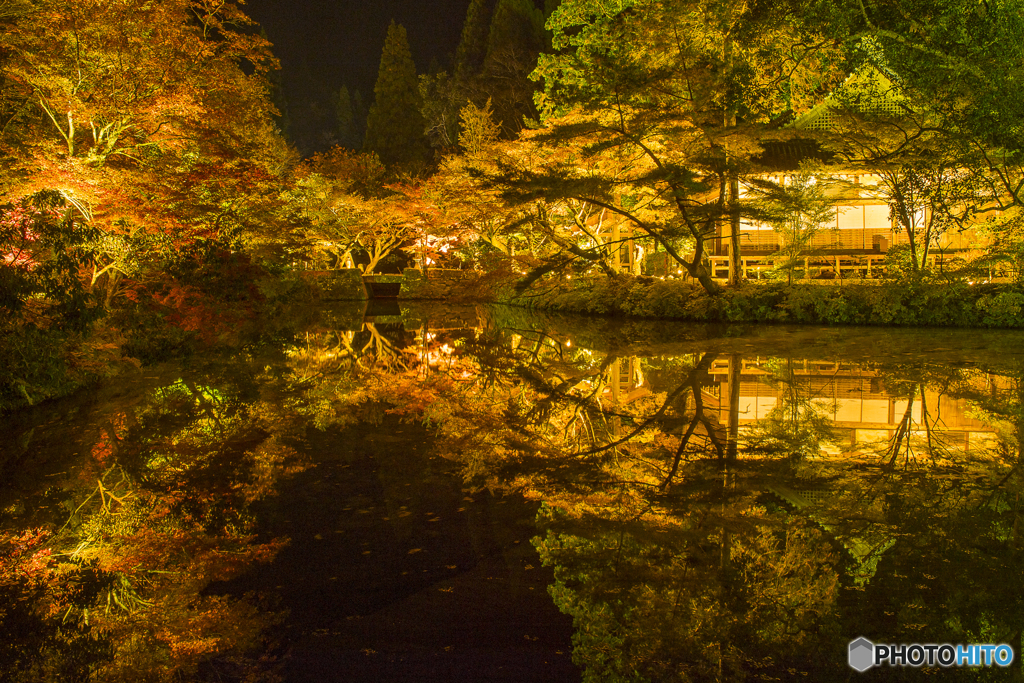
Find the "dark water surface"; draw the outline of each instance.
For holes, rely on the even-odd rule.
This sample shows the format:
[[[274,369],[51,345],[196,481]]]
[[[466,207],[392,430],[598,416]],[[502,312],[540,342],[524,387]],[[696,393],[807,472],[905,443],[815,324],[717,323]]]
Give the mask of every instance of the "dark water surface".
[[[1024,602],[1021,445],[1024,434],[1024,334],[1016,332],[750,327],[717,328],[670,323],[542,316],[510,308],[402,308],[399,312],[327,309],[311,312],[292,337],[217,356],[145,369],[78,396],[4,417],[0,436],[0,681],[674,681],[914,679],[932,675],[951,680],[1019,680]],[[859,675],[847,666],[847,644],[861,635],[876,643],[1008,643],[1019,657],[1007,668],[877,668]]]

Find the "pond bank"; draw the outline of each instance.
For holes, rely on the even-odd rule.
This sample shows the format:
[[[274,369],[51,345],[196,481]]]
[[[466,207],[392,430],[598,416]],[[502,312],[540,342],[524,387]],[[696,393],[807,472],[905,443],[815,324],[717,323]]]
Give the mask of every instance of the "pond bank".
[[[498,303],[540,310],[601,316],[670,319],[692,322],[773,323],[828,325],[932,326],[937,327],[1018,329],[1024,327],[1024,286],[1004,283],[930,282],[919,280],[885,280],[870,284],[803,283],[793,284],[748,282],[737,288],[726,288],[720,296],[710,297],[699,286],[679,280],[641,276],[548,278],[537,281],[521,292],[515,286],[522,276],[506,272],[479,274],[472,271],[432,270],[426,278],[416,269],[408,269],[401,275],[375,277],[389,282],[397,289],[397,299]],[[304,273],[313,298],[324,300],[364,300],[370,295],[358,270]]]
[[[542,310],[593,315],[670,319],[695,322],[787,323],[826,325],[932,326],[972,328],[1024,328],[1024,289],[1014,284],[931,283],[918,281],[887,281],[877,285],[767,284],[749,283],[737,288],[728,288],[720,296],[710,297],[698,287],[681,281],[646,277],[621,276],[617,278],[581,278],[539,281],[521,293],[515,292],[512,279],[483,278],[466,291],[502,303]]]

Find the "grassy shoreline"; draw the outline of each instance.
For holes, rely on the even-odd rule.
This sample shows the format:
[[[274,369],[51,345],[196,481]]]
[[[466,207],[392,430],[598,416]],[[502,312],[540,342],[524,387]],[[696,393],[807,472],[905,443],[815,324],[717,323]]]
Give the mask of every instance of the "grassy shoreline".
[[[568,279],[540,281],[522,293],[515,292],[512,278],[498,284],[483,277],[475,292],[499,303],[567,313],[681,320],[696,322],[723,322],[893,326],[1024,329],[1024,287],[1017,284],[970,284],[961,282],[887,281],[880,284],[821,285],[817,284],[747,284],[725,290],[720,296],[710,297],[697,286],[680,281],[646,277],[621,276],[616,278]]]

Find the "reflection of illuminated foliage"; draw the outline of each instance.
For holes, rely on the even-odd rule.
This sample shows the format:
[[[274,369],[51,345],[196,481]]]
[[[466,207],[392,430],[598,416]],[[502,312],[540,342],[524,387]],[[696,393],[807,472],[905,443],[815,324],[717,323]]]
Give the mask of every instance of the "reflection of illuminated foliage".
[[[555,567],[554,599],[576,622],[575,657],[587,680],[764,680],[797,677],[827,681],[841,663],[836,654],[856,635],[907,642],[1014,640],[1020,605],[1018,489],[1020,401],[1008,383],[978,384],[983,377],[968,370],[888,364],[859,369],[845,385],[812,364],[797,371],[789,356],[748,361],[775,402],[761,418],[737,427],[730,393],[709,370],[729,366],[730,383],[740,387],[739,355],[712,352],[636,359],[613,350],[599,352],[558,335],[521,328],[485,328],[474,333],[422,334],[405,367],[387,371],[382,364],[359,401],[375,400],[410,418],[426,420],[438,431],[441,453],[466,465],[467,477],[476,484],[518,490],[546,504],[541,516],[544,535],[535,540],[544,562]],[[857,399],[861,380],[873,396],[884,395],[892,421],[864,428],[834,425],[842,402]],[[968,400],[977,424],[969,445],[945,422]],[[832,362],[828,374],[845,371]]]
[[[291,346],[286,349],[289,370],[288,383],[293,390],[298,390],[298,396],[292,396],[288,401],[289,408],[311,419],[314,426],[322,429],[338,420],[336,405],[341,397],[347,396],[355,392],[357,381],[355,370],[358,358],[352,345],[353,333],[344,331],[321,331],[306,334],[304,344]]]
[[[91,671],[94,681],[183,681],[213,661],[220,674],[232,679],[262,680],[261,666],[246,654],[260,644],[263,631],[277,619],[250,599],[207,594],[210,583],[230,579],[254,563],[271,561],[284,541],[256,542],[248,505],[275,492],[277,479],[304,466],[282,441],[295,424],[272,403],[263,401],[246,381],[197,381],[187,376],[146,394],[133,409],[113,415],[98,433],[87,464],[63,506],[69,516],[64,526],[32,536],[3,537],[4,546],[22,549],[7,556],[0,567],[0,590],[26,601],[26,613],[17,618],[37,624],[33,636],[11,646],[20,661],[10,680],[41,681],[85,680],[80,670]],[[3,616],[0,629],[12,628]]]
[[[576,620],[575,661],[585,669],[585,680],[649,680],[653,681],[734,680],[746,671],[787,664],[806,671],[817,663],[805,653],[834,627],[838,583],[831,566],[835,559],[821,532],[806,525],[792,524],[783,531],[783,518],[755,506],[735,506],[726,523],[712,505],[702,505],[695,490],[696,504],[689,508],[653,510],[619,519],[612,515],[574,517],[573,513],[547,511],[542,517],[549,533],[535,541],[544,562],[555,566],[556,583],[551,590],[558,606]]]
[[[232,576],[277,550],[252,540],[250,503],[272,494],[279,479],[302,465],[286,445],[297,430],[376,421],[385,412],[426,423],[435,435],[436,452],[463,465],[470,485],[516,490],[543,503],[536,547],[555,572],[554,599],[576,621],[575,656],[588,680],[832,680],[847,641],[858,635],[889,641],[1013,641],[1021,610],[1020,454],[1021,382],[972,370],[873,363],[838,391],[837,363],[797,367],[787,354],[745,360],[723,342],[667,348],[643,358],[614,343],[589,349],[582,337],[524,325],[453,329],[374,324],[347,332],[323,328],[288,346],[281,365],[236,378],[190,375],[162,387],[98,427],[87,467],[65,508],[71,523],[55,533],[8,535],[1,540],[13,560],[0,559],[2,595],[30,595],[35,609],[17,618],[53,635],[49,644],[31,642],[53,667],[62,666],[57,648],[101,671],[106,680],[134,680],[160,665],[186,678],[202,662],[239,658],[270,619],[247,602],[205,594],[208,581]],[[887,421],[867,428],[831,425],[841,401],[859,391],[885,397]],[[733,400],[755,371],[775,404],[757,420],[739,419]],[[968,439],[949,423],[961,403],[970,406]],[[47,680],[24,658],[24,680]],[[894,463],[892,442],[904,444]]]
[[[299,392],[288,399],[288,406],[299,414],[309,417],[317,428],[323,429],[332,425],[338,426],[355,418],[355,414],[344,409],[369,399],[364,384],[382,376],[399,375],[411,369],[410,353],[404,348],[403,339],[393,339],[388,331],[372,323],[365,323],[359,331],[322,331],[307,333],[303,343],[290,346],[286,350],[289,368],[288,387]]]
[[[822,445],[834,440],[832,420],[830,413],[834,413],[834,402],[815,395],[808,386],[804,386],[794,372],[793,359],[773,359],[759,366],[769,371],[768,384],[778,391],[778,403],[771,409],[766,417],[757,421],[743,436],[745,448],[751,451],[769,453],[797,459],[816,456],[820,453]]]
[[[537,331],[485,329],[459,343],[434,337],[414,360],[441,359],[381,378],[368,394],[403,414],[432,422],[440,432],[442,453],[465,464],[468,478],[497,487],[513,487],[546,502],[548,535],[537,543],[545,562],[556,565],[555,601],[577,620],[576,657],[591,680],[687,680],[770,665],[772,656],[798,662],[809,642],[833,620],[838,577],[832,569],[835,555],[821,531],[777,512],[770,515],[755,503],[760,492],[733,477],[725,490],[718,463],[726,463],[725,430],[708,408],[703,390],[716,353],[652,360],[643,366],[612,353],[600,355]]]

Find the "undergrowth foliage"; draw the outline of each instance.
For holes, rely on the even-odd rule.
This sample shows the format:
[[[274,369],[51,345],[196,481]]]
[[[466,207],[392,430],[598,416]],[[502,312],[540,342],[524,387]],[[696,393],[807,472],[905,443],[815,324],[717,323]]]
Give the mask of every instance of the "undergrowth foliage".
[[[877,285],[753,285],[727,290],[718,297],[709,297],[700,288],[683,282],[645,277],[564,280],[537,286],[516,297],[508,293],[498,296],[507,303],[548,310],[596,315],[611,315],[690,320],[698,322],[742,322],[838,325],[874,325],[1024,328],[1024,288],[1016,284],[931,283],[920,281],[895,281]]]

